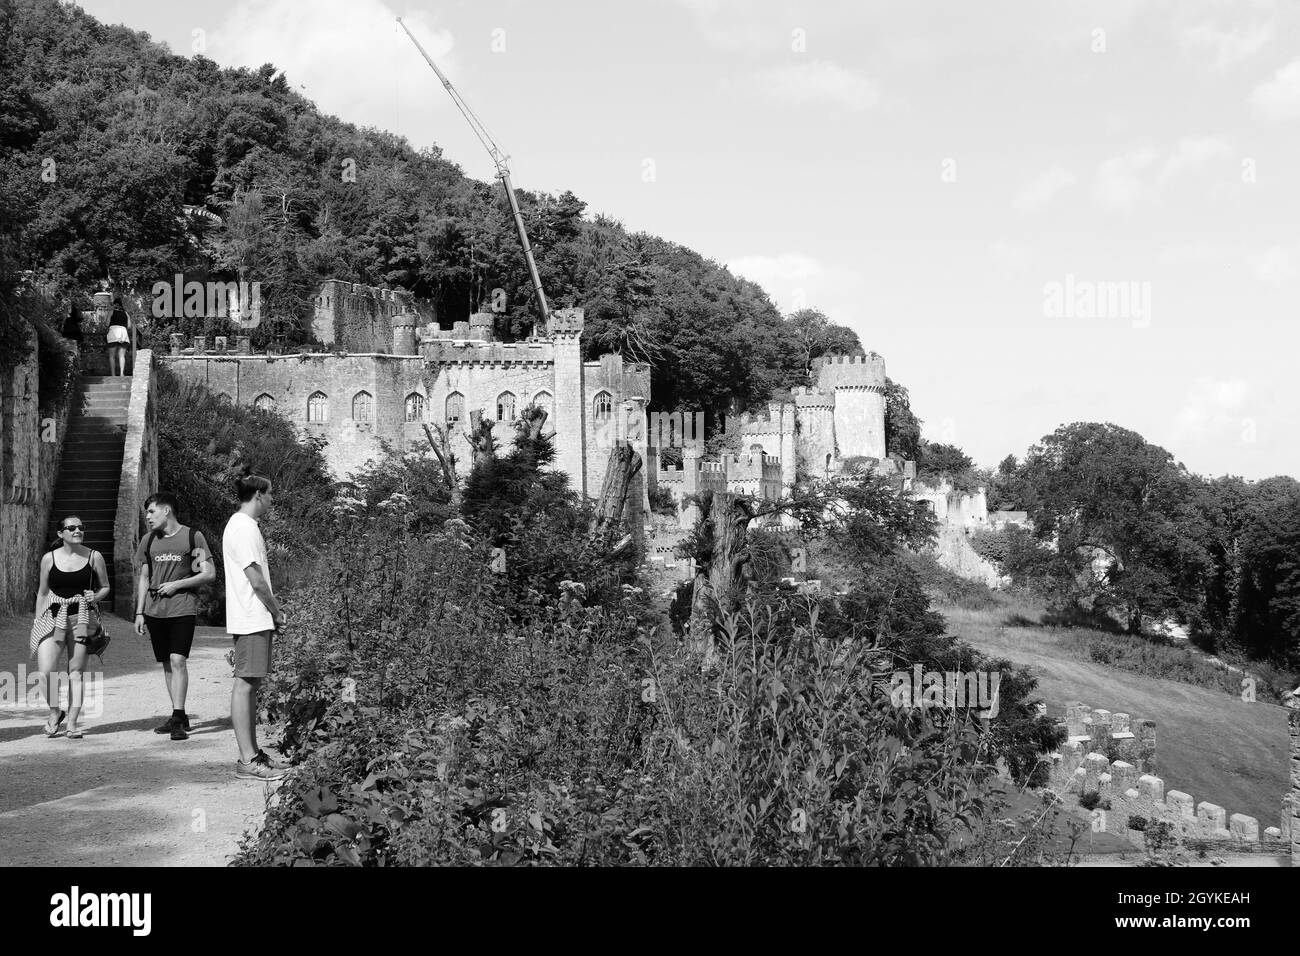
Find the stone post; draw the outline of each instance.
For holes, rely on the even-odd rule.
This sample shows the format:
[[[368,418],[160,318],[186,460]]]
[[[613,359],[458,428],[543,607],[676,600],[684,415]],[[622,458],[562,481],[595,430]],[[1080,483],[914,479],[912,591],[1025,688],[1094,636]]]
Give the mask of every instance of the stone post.
[[[679,508],[679,525],[684,531],[693,528],[700,515],[699,506],[694,503],[686,504],[688,497],[699,495],[699,467],[702,450],[699,444],[693,442],[685,444],[682,450],[682,490],[683,502]]]
[[[248,355],[251,351],[251,340],[249,336],[238,336],[236,339],[236,353],[242,355]]]
[[[170,354],[175,355],[180,353],[183,349],[184,337],[181,333],[172,333],[169,335],[170,347]]]
[[[1132,725],[1137,742],[1137,754],[1138,764],[1143,773],[1152,774],[1157,773],[1156,744],[1156,723],[1151,720],[1143,719],[1135,721]]]

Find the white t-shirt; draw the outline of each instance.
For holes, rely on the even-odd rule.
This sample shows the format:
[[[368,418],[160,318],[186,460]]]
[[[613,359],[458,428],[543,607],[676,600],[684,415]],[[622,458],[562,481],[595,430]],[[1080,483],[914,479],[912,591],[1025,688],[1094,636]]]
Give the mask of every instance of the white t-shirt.
[[[222,542],[226,603],[226,629],[228,633],[242,635],[274,629],[273,616],[256,594],[244,571],[252,563],[258,563],[270,589],[270,575],[264,539],[256,520],[238,510],[229,520],[224,530]]]

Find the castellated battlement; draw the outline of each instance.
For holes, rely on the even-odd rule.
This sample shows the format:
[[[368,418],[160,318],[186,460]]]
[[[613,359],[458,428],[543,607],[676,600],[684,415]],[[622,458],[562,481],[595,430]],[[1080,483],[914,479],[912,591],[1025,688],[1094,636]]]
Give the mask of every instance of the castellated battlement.
[[[777,455],[755,454],[729,455],[724,462],[726,475],[729,481],[760,480],[781,481],[781,460]]]
[[[506,343],[444,338],[426,339],[421,344],[421,353],[426,361],[432,364],[482,364],[486,365],[505,364],[553,364],[555,360],[554,345],[549,342]]]
[[[580,334],[584,327],[584,310],[580,308],[555,309],[551,314],[551,319],[549,331],[551,335],[565,335]]]
[[[770,402],[765,410],[755,413],[742,413],[740,420],[740,432],[745,435],[776,435],[795,432],[794,405],[786,402]]]
[[[795,404],[798,409],[808,408],[835,409],[835,392],[811,386],[803,386],[792,389]]]
[[[818,386],[821,390],[860,388],[883,391],[886,385],[885,362],[879,355],[837,355],[822,356],[815,362],[815,378]]]
[[[420,318],[417,313],[403,311],[391,317],[390,323],[392,328],[413,328],[420,323]]]

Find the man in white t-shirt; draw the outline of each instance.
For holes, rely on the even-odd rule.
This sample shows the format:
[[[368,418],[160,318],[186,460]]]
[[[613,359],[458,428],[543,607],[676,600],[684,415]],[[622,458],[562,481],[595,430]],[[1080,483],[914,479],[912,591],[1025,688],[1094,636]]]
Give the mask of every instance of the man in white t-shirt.
[[[222,538],[226,602],[226,628],[233,638],[235,675],[231,705],[232,722],[240,754],[235,775],[246,779],[277,780],[286,773],[286,769],[275,765],[256,743],[257,692],[261,682],[271,672],[272,634],[284,627],[285,617],[272,591],[265,542],[256,520],[272,509],[271,482],[263,476],[246,474],[235,482],[240,508],[228,521]]]

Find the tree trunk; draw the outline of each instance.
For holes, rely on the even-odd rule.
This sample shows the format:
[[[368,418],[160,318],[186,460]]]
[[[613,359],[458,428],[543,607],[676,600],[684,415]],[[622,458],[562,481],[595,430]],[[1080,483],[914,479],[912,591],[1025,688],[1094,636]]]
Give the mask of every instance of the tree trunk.
[[[495,444],[492,434],[493,421],[485,419],[481,410],[475,410],[470,413],[470,430],[467,437],[472,449],[472,465],[476,466],[495,457]]]
[[[450,428],[445,425],[430,426],[426,422],[423,427],[431,447],[439,462],[449,489],[451,504],[459,513],[461,503],[461,491],[455,468],[455,460],[450,448]]]
[[[715,493],[701,497],[700,527],[707,526],[712,535],[712,552],[698,563],[692,594],[691,629],[691,648],[708,655],[712,649],[714,628],[721,617],[735,610],[742,601],[748,584],[749,556],[746,550],[747,527],[755,515],[748,501],[731,493]]]
[[[639,499],[629,508],[628,498],[636,477],[642,468],[641,456],[627,443],[620,442],[611,450],[597,507],[591,537],[598,545],[602,552],[609,552],[617,540],[625,535],[624,522],[630,512],[635,525],[632,532],[634,538],[641,521]]]

